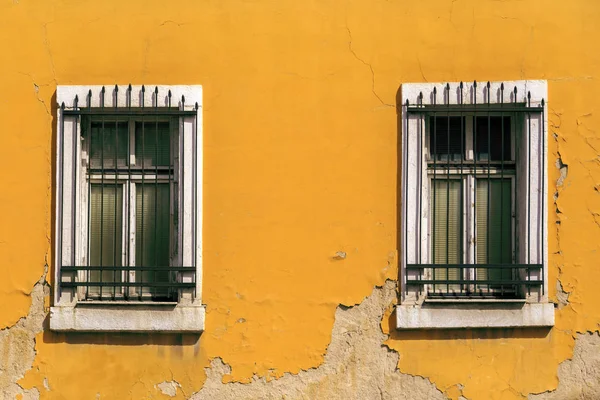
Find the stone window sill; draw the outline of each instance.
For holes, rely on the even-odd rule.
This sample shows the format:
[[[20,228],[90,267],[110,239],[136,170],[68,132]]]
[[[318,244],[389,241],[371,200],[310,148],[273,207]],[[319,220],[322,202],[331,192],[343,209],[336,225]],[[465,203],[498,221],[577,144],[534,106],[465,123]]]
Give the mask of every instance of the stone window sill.
[[[397,305],[396,310],[396,326],[397,330],[418,329],[442,329],[487,328],[542,327],[554,327],[554,303],[532,303],[509,301],[482,302],[472,301],[455,302],[445,301],[443,302],[425,302],[420,305]]]
[[[80,304],[73,306],[58,306],[50,308],[50,329],[54,331],[105,332],[160,332],[183,333],[199,333],[204,330],[205,312],[205,307],[200,305],[137,304],[133,305],[91,304]]]

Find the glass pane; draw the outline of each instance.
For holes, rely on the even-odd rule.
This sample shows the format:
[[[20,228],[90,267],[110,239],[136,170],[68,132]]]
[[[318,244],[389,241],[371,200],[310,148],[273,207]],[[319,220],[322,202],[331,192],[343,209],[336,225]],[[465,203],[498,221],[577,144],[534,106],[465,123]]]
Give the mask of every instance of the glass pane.
[[[169,218],[169,184],[136,184],[136,266],[165,267],[169,266],[170,229]],[[169,282],[169,271],[147,271],[136,274],[136,281],[141,282]],[[168,289],[152,290],[143,287],[143,293],[151,293],[156,296],[166,296]]]
[[[511,207],[511,179],[500,179],[478,179],[476,185],[476,212],[477,216],[476,255],[477,264],[512,264]],[[512,280],[512,269],[492,269],[488,270],[479,268],[475,271],[477,280]],[[501,288],[497,284],[489,288]],[[484,290],[488,285],[483,285]]]
[[[462,212],[461,196],[462,190],[462,183],[458,180],[450,180],[440,179],[434,181],[433,194],[434,203],[432,206],[434,210],[433,232],[434,260],[434,264],[462,264],[461,258],[462,254],[461,250],[462,238],[461,226]],[[456,280],[461,279],[460,269],[456,268],[434,269],[434,280]],[[434,291],[460,291],[460,285],[435,285]]]
[[[122,272],[110,270],[110,266],[122,266],[122,222],[123,200],[122,185],[102,184],[91,184],[90,215],[90,266],[98,266],[107,267],[106,271],[90,271],[90,281],[97,282],[120,282]],[[90,287],[90,292],[92,296],[96,295],[113,296],[113,287]]]
[[[146,168],[158,166],[168,166],[170,161],[170,129],[168,120],[161,122],[136,122],[135,127],[135,144],[136,166]]]
[[[90,155],[90,162],[91,168],[113,168],[117,165],[122,167],[127,165],[127,158],[129,142],[129,134],[127,121],[113,122],[96,122],[91,122]]]
[[[483,160],[487,161],[491,152],[491,161],[507,161],[511,160],[511,118],[507,116],[503,117],[497,116],[493,116],[489,117],[489,125],[487,116],[481,116],[475,118],[474,122],[476,131],[476,148],[477,160]],[[504,132],[504,143],[502,143],[502,136],[501,132]],[[504,153],[502,150],[502,144],[504,144]],[[489,137],[489,148],[488,145],[488,135]],[[488,125],[489,127],[489,136],[488,133]]]
[[[465,131],[465,118],[463,117],[461,122],[461,117],[436,116],[429,119],[430,129],[430,141],[429,146],[431,159],[441,160],[460,161],[461,157],[464,152],[465,147],[464,142],[464,134],[460,133]]]

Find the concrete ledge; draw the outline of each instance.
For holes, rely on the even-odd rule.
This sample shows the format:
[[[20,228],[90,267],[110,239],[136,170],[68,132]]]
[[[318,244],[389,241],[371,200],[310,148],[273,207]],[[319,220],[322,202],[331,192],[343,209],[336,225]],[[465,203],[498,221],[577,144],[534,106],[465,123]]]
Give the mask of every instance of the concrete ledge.
[[[66,306],[50,307],[50,329],[54,331],[101,332],[152,332],[199,333],[204,330],[205,306],[131,305],[126,306],[112,305],[85,305],[79,304],[75,306]]]
[[[554,303],[510,303],[498,302],[496,303],[481,303],[431,304],[425,303],[421,305],[398,305],[396,309],[397,329],[448,329],[471,328],[498,328],[521,327],[554,327]]]

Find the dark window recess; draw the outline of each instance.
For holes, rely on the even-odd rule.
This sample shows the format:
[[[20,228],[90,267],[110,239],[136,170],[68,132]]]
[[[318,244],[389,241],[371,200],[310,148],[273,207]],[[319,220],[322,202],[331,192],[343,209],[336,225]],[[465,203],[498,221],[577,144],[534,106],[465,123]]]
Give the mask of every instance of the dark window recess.
[[[430,141],[429,145],[430,153],[430,159],[434,158],[439,161],[460,161],[462,154],[464,154],[465,145],[464,141],[465,123],[465,117],[462,117],[462,124],[460,116],[431,116],[429,121],[430,131]]]
[[[127,157],[129,142],[128,121],[111,122],[101,121],[98,119],[89,124],[91,131],[90,168],[94,169],[101,168],[114,168],[116,163],[120,167],[127,166]],[[82,124],[85,135],[86,123]]]
[[[170,147],[169,143],[170,137],[170,125],[167,120],[166,122],[137,122],[135,124],[135,148],[136,164],[145,168],[152,166],[169,166],[170,160]]]
[[[478,116],[474,118],[474,127],[476,134],[476,152],[478,161],[484,160],[497,161],[509,161],[512,159],[511,154],[511,119],[508,115],[503,117],[497,116]],[[491,153],[491,158],[488,157]]]

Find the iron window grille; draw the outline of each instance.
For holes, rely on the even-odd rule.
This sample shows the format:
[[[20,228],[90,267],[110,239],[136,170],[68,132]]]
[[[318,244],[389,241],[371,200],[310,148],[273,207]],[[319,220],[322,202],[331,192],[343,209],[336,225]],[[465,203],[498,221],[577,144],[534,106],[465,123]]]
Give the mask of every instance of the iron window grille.
[[[78,94],[73,98],[72,108],[60,103],[58,148],[59,153],[57,207],[57,298],[68,302],[125,301],[179,302],[183,297],[196,298],[200,232],[198,173],[198,103],[188,105],[183,94],[180,99],[173,98],[172,92],[160,93],[158,86],[148,93],[144,85],[136,94],[130,84],[121,95],[116,84],[110,97],[104,86],[95,94],[91,88],[81,105]]]
[[[420,91],[412,103],[407,99],[403,107],[403,162],[402,169],[404,294],[415,293],[417,297],[432,299],[485,299],[508,298],[523,299],[535,293],[544,296],[545,234],[545,133],[544,98],[532,101],[531,92],[519,93],[517,87],[505,90],[504,83],[492,86],[490,82],[479,88],[476,81],[468,88],[462,82],[454,87],[447,83],[439,95],[435,85],[427,99]]]

